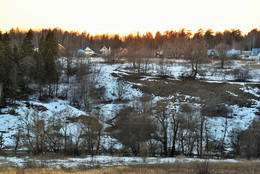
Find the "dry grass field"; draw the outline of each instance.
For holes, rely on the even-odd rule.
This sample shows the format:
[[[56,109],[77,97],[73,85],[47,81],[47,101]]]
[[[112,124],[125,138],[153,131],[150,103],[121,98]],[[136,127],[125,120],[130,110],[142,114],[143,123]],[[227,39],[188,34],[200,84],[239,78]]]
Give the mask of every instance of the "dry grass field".
[[[165,174],[169,173],[174,174],[229,174],[260,174],[260,162],[252,162],[230,163],[225,162],[221,163],[195,162],[192,162],[190,163],[184,163],[164,164],[142,165],[123,166],[115,167],[104,168],[94,169],[83,170],[77,169],[64,169],[60,170],[50,169],[39,169],[35,168],[31,169],[13,168],[8,167],[0,166],[0,174],[32,174],[36,173],[43,174],[64,174],[68,173],[77,174],[111,174],[109,173],[118,174],[135,174],[133,173],[142,174]]]

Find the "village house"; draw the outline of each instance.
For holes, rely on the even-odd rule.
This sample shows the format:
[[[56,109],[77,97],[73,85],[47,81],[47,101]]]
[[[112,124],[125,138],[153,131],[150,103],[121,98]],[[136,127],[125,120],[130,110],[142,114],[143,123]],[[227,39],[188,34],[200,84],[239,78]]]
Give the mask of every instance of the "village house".
[[[85,50],[81,49],[80,48],[77,52],[77,56],[83,57],[87,54],[85,54]]]
[[[257,60],[255,61],[260,61],[260,48],[254,48],[252,49],[252,53],[250,57],[251,58]]]
[[[59,52],[58,50],[58,55],[59,57],[63,55],[64,54],[66,49],[65,50],[65,46],[64,48],[61,44],[58,44]]]
[[[233,49],[232,50],[228,50],[226,53],[226,56],[231,58],[232,56],[232,58],[237,57],[241,57],[241,50],[237,50]]]
[[[158,58],[164,58],[164,54],[162,50],[157,50],[155,54],[155,57]]]
[[[252,53],[252,51],[242,51],[241,58],[245,59],[250,57]]]
[[[208,49],[207,52],[207,56],[210,58],[215,58],[219,57],[219,52],[215,49]]]
[[[100,50],[102,56],[107,56],[111,55],[111,50],[110,46],[103,46]]]
[[[89,56],[96,54],[95,53],[93,50],[88,47],[86,47],[85,52],[86,55]]]
[[[121,47],[117,50],[116,50],[114,54],[116,55],[114,56],[121,57],[122,57],[128,54],[128,52],[127,48],[123,48]]]

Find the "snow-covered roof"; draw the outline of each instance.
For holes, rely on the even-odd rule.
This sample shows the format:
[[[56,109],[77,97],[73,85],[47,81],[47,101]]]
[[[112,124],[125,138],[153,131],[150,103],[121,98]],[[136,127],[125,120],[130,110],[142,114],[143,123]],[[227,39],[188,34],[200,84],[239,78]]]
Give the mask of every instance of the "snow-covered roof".
[[[252,56],[258,56],[260,52],[260,48],[253,48],[252,51]]]
[[[227,53],[227,56],[231,57],[235,55],[240,55],[241,54],[241,50],[237,50],[233,49],[231,50],[229,50],[225,53]]]
[[[242,51],[242,55],[250,56],[252,53],[252,51]]]
[[[215,49],[208,49],[207,51],[207,55],[210,56],[212,52],[213,51],[217,57],[218,55],[219,57],[219,52]]]

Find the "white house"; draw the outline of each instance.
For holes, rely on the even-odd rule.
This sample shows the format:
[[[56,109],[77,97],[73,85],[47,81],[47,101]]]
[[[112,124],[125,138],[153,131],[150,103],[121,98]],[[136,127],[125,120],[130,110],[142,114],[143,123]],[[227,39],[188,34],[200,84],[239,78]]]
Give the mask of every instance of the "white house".
[[[237,50],[233,49],[232,50],[228,50],[226,53],[228,57],[232,57],[236,56],[240,57],[241,55],[241,50]]]
[[[88,47],[87,46],[85,50],[84,50],[86,55],[93,55],[95,52],[91,49]]]
[[[107,56],[111,55],[111,50],[110,46],[103,46],[100,51],[102,56]]]
[[[251,56],[252,52],[253,51],[242,51],[241,57],[244,58],[249,58]]]
[[[260,48],[254,48],[252,49],[252,53],[250,57],[251,58],[257,60],[255,61],[260,61]]]

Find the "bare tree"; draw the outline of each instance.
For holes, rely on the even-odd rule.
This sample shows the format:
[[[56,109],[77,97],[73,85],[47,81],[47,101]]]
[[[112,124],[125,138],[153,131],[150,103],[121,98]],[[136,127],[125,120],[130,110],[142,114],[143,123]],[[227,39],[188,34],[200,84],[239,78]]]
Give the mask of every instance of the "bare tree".
[[[25,111],[19,116],[20,124],[24,129],[25,131],[22,136],[23,136],[23,141],[25,146],[27,147],[29,152],[33,152],[35,154],[39,154],[45,152],[46,152],[46,143],[47,139],[46,132],[46,128],[45,119],[46,115],[36,110],[29,110]]]
[[[226,51],[228,50],[229,46],[227,44],[221,43],[217,45],[216,48],[219,54],[219,57],[221,61],[221,68],[224,68],[224,64],[226,59],[227,59],[227,55]]]
[[[103,127],[96,118],[90,116],[80,115],[80,116],[76,118],[78,126],[79,126],[81,130],[81,134],[78,138],[82,139],[82,144],[87,153],[89,153],[93,156],[98,153],[100,146],[101,135],[101,131]]]
[[[167,105],[168,107],[168,102],[166,101],[158,101],[155,108],[154,108],[156,113],[155,114],[155,119],[158,124],[158,129],[155,135],[155,137],[158,141],[162,143],[163,149],[163,154],[165,157],[168,156],[168,141],[169,137],[168,132],[170,124],[170,116],[166,109]]]
[[[189,60],[191,64],[192,72],[191,77],[196,78],[196,77],[198,73],[198,69],[200,64],[206,61],[207,55],[206,43],[204,41],[190,40],[191,41],[187,42],[186,47],[184,50],[184,53],[185,59]]]
[[[118,100],[122,100],[124,96],[126,91],[127,83],[122,79],[118,79],[117,82],[117,89],[116,87],[117,90]]]

